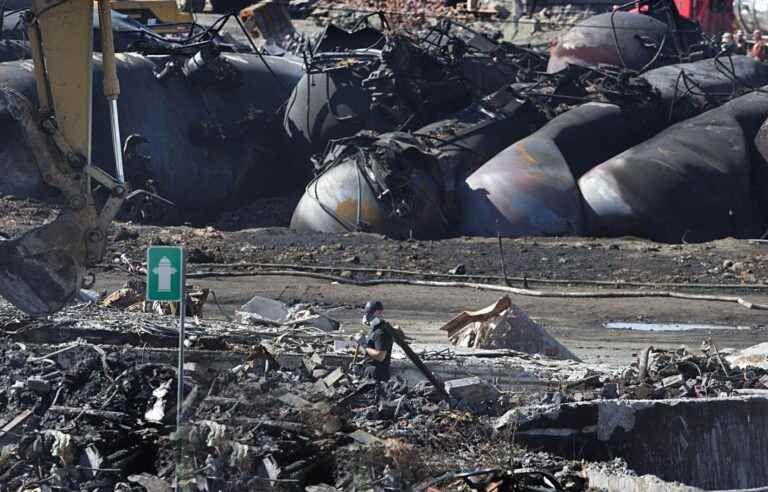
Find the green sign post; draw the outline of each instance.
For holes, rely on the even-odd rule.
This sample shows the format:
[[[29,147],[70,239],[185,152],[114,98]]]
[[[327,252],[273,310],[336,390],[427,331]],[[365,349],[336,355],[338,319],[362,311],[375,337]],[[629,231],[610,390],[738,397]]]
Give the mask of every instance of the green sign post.
[[[167,301],[182,302],[184,275],[184,261],[183,248],[174,246],[150,246],[147,251],[147,280],[146,299],[154,301]]]
[[[183,247],[177,246],[150,246],[147,251],[147,278],[146,299],[156,301],[179,302],[179,329],[178,356],[177,413],[176,417],[177,425],[177,433],[181,434],[184,379],[184,346],[185,336],[184,329],[186,305],[184,292],[185,284],[185,261]],[[177,452],[177,466],[176,489],[178,492],[180,478],[179,473],[183,451],[181,444],[182,440],[179,435],[179,448]]]

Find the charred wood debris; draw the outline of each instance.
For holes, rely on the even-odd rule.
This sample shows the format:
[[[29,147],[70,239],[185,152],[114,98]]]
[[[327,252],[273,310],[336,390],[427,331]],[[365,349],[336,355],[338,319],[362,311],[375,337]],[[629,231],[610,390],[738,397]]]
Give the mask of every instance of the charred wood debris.
[[[298,324],[283,325],[203,319],[201,308],[189,329],[184,408],[185,427],[175,430],[176,373],[174,344],[177,334],[171,317],[83,303],[72,306],[53,318],[32,320],[5,304],[0,309],[0,451],[0,490],[166,491],[172,489],[178,465],[184,491],[276,490],[424,490],[580,491],[589,486],[580,473],[581,464],[515,445],[514,430],[495,426],[505,413],[524,404],[554,404],[597,399],[661,399],[768,393],[768,370],[734,367],[711,342],[696,351],[647,349],[638,354],[638,362],[620,371],[584,371],[569,380],[552,378],[543,391],[501,389],[477,378],[447,381],[448,399],[428,382],[409,384],[397,376],[379,388],[363,379],[353,356],[334,353],[334,335]],[[427,365],[458,357],[450,350],[419,352]],[[541,356],[508,351],[488,356],[545,364]]]

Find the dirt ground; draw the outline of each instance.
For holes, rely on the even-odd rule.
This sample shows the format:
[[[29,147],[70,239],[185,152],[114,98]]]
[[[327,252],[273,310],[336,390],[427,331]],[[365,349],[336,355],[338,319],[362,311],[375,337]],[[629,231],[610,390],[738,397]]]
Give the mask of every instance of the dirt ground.
[[[499,248],[497,238],[456,238],[437,241],[395,241],[376,235],[360,233],[336,234],[299,233],[287,228],[293,198],[264,200],[222,216],[215,227],[168,226],[164,227],[119,223],[112,226],[107,258],[97,271],[96,291],[110,291],[122,285],[130,276],[111,263],[122,254],[140,262],[149,244],[184,244],[188,250],[189,272],[233,270],[209,264],[251,262],[336,268],[328,273],[354,279],[397,279],[403,275],[375,270],[393,269],[444,274],[462,264],[468,276],[500,276]],[[503,239],[502,244],[509,277],[526,277],[532,289],[579,291],[628,289],[653,291],[658,288],[702,294],[737,295],[755,302],[768,303],[768,244],[728,239],[702,244],[665,245],[634,238],[604,239],[567,237]],[[583,299],[541,298],[513,295],[512,299],[585,361],[626,364],[645,346],[674,347],[683,344],[695,349],[710,336],[718,346],[740,348],[765,341],[768,334],[768,311],[751,310],[737,304],[664,298],[591,298]],[[462,310],[482,308],[503,294],[464,288],[440,288],[404,285],[354,286],[310,278],[256,275],[244,277],[196,278],[190,282],[214,290],[221,307],[211,301],[206,316],[219,317],[230,315],[254,294],[287,301],[318,302],[335,309],[332,315],[343,322],[345,332],[360,331],[360,309],[367,299],[383,299],[387,316],[419,341],[445,342],[440,326]],[[55,213],[37,202],[4,198],[0,202],[0,231],[11,236],[55,217]],[[604,324],[611,321],[704,324],[722,325],[736,329],[654,332],[607,329]],[[501,283],[500,279],[469,278],[475,282]],[[536,280],[567,280],[573,283],[547,284]],[[608,286],[579,283],[592,281],[616,282]],[[719,286],[714,288],[698,287],[707,284]],[[371,272],[354,271],[370,267]],[[521,288],[520,280],[511,284]]]

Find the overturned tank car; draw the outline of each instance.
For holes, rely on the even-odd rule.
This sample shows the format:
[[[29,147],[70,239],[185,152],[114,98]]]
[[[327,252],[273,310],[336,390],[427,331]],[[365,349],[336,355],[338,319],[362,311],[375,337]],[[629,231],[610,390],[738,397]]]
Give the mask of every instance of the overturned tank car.
[[[503,89],[452,117],[426,126],[412,133],[394,132],[377,135],[368,131],[334,143],[323,160],[324,171],[310,183],[295,210],[291,222],[293,229],[328,232],[363,231],[375,232],[398,238],[413,237],[430,238],[443,237],[453,229],[452,219],[456,216],[455,188],[458,182],[509,143],[527,134],[543,123],[544,119],[534,104],[520,99],[513,90]]]
[[[645,84],[654,98],[608,104],[588,103],[560,114],[538,131],[507,148],[468,177],[458,192],[460,216],[458,230],[461,234],[491,236],[500,233],[507,236],[588,234],[591,229],[585,222],[582,197],[576,181],[594,167],[627,149],[642,142],[671,124],[702,112],[727,100],[733,92],[768,83],[768,67],[746,57],[733,57],[734,77],[719,70],[719,60],[710,59],[688,64],[673,65],[652,70],[639,77]]]
[[[672,126],[650,139],[625,151],[597,166],[579,179],[579,187],[584,198],[587,229],[591,235],[637,235],[664,242],[705,241],[727,236],[750,237],[764,233],[768,210],[764,208],[765,180],[765,161],[754,148],[753,141],[761,124],[768,115],[768,98],[763,92],[752,92],[705,113]]]
[[[349,32],[331,25],[317,43],[307,64],[307,73],[297,85],[288,102],[283,125],[294,147],[301,150],[306,157],[322,154],[331,140],[352,136],[361,130],[386,131],[411,131],[462,110],[478,98],[489,94],[514,81],[521,70],[533,71],[543,70],[547,58],[527,50],[493,42],[475,33],[466,41],[452,32],[453,28],[441,24],[420,40],[390,31],[380,31],[368,26]]]
[[[277,192],[305,181],[301,173],[287,167],[279,143],[282,136],[278,109],[303,73],[302,65],[277,57],[262,57],[255,54],[233,54],[204,49],[185,56],[146,56],[135,54],[118,54],[118,72],[121,80],[120,121],[126,141],[125,156],[126,177],[131,188],[145,188],[147,181],[158,194],[175,203],[185,217],[220,210],[240,203],[246,198]],[[45,192],[30,150],[18,125],[4,107],[0,109],[0,193],[21,196],[44,196]],[[102,97],[93,96],[93,163],[109,172],[115,172],[109,127],[109,110]],[[31,61],[0,62],[0,84],[15,90],[35,102],[36,96]],[[94,56],[94,95],[101,94],[102,69],[100,55]]]
[[[682,17],[678,12],[673,1],[662,1],[637,3],[643,7],[640,12],[615,11],[591,16],[567,31],[552,48],[547,71],[552,74],[565,69],[570,65],[597,68],[603,64],[641,72],[659,66],[704,58],[714,54],[705,42],[698,24]]]

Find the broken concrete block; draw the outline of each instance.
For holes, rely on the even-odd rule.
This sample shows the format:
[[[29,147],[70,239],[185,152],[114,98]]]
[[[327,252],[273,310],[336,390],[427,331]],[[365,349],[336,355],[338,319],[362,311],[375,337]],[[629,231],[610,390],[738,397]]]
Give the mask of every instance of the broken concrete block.
[[[578,391],[573,394],[573,399],[578,402],[583,401],[591,401],[596,399],[596,394],[592,391]]]
[[[259,296],[255,296],[241,307],[237,314],[241,322],[246,323],[250,321],[264,321],[279,324],[286,322],[288,320],[289,312],[288,307],[283,302],[268,298]]]
[[[195,378],[204,383],[209,383],[215,376],[215,372],[199,363],[195,362],[184,362],[184,368],[185,374],[190,375]]]
[[[370,446],[380,444],[382,443],[381,439],[373,435],[362,430],[357,430],[347,435],[352,439],[362,444]]]
[[[345,372],[341,367],[337,367],[334,371],[327,375],[323,380],[325,384],[329,387],[333,387],[337,383],[345,376]]]
[[[304,367],[310,375],[317,369],[321,368],[322,364],[323,364],[323,360],[321,356],[315,352],[308,356],[303,358],[302,362]]]
[[[340,326],[339,322],[323,314],[315,307],[305,304],[299,304],[289,307],[285,303],[272,299],[259,296],[254,296],[249,302],[242,306],[236,313],[240,322],[256,324],[260,323],[276,325],[309,326],[328,332],[338,330]]]
[[[446,392],[453,398],[473,403],[484,401],[495,400],[498,396],[498,391],[491,385],[483,381],[477,377],[466,378],[451,380],[445,383]]]

